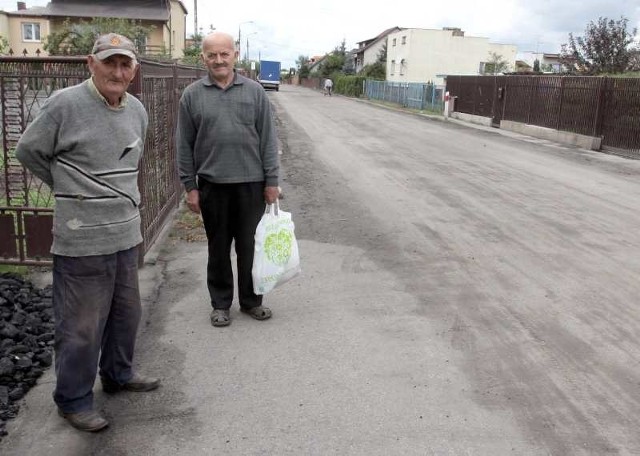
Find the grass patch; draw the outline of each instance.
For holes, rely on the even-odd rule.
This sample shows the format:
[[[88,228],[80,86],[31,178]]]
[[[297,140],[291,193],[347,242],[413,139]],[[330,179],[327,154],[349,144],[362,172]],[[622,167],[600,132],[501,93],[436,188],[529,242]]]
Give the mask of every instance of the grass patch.
[[[26,279],[29,275],[29,266],[15,265],[0,264],[0,273],[9,273],[18,275]]]
[[[442,110],[432,110],[428,109],[422,110],[405,107],[403,107],[398,104],[391,102],[380,100],[369,99],[368,101],[374,104],[380,105],[397,109],[406,112],[421,114],[435,115],[443,117],[443,113]]]
[[[188,242],[202,242],[207,240],[201,215],[191,212],[186,205],[181,208],[177,215],[177,218],[173,225],[173,227],[169,237],[175,240],[180,240]]]
[[[38,189],[29,189],[28,194],[29,207],[40,208],[55,208],[55,200],[49,187],[42,183],[42,187]],[[0,197],[0,206],[9,206],[5,196]],[[28,200],[24,196],[24,191],[17,198],[21,200],[23,203]],[[15,207],[15,201],[13,205]]]

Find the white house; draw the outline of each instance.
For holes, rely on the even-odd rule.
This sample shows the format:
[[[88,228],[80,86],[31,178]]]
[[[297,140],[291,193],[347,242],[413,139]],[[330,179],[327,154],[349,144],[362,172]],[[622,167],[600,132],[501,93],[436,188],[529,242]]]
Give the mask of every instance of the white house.
[[[518,56],[521,60],[525,62],[532,68],[534,67],[534,62],[538,60],[540,67],[540,71],[544,73],[560,73],[562,70],[562,65],[560,62],[560,55],[556,53],[532,52],[521,52]]]
[[[391,33],[387,36],[387,80],[397,82],[432,82],[439,85],[445,84],[444,79],[446,75],[475,75],[480,74],[491,57],[492,52],[508,62],[509,70],[514,71],[517,49],[515,45],[496,44],[490,43],[488,38],[480,37],[467,37],[461,29],[448,27],[441,30],[433,29],[406,29]]]
[[[387,42],[387,36],[391,33],[402,30],[402,28],[396,26],[388,29],[382,32],[374,38],[368,39],[357,43],[358,47],[355,51],[355,72],[358,73],[367,65],[375,63],[378,59],[380,53],[383,49]]]

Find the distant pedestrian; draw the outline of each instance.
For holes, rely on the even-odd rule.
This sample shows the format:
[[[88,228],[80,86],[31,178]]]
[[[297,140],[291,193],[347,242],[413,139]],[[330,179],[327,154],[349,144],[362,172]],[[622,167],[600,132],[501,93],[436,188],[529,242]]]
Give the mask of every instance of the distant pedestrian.
[[[123,390],[142,392],[156,389],[161,381],[133,372],[133,359],[136,335],[141,315],[138,276],[138,246],[142,240],[140,228],[138,170],[148,124],[147,114],[141,102],[125,92],[138,70],[136,48],[128,38],[111,32],[98,38],[87,61],[92,77],[79,84],[56,92],[46,101],[38,115],[21,136],[16,151],[17,158],[36,176],[52,188],[55,198],[53,253],[53,303],[55,318],[55,367],[57,380],[53,396],[60,415],[76,428],[85,431],[98,431],[109,425],[108,421],[93,408],[93,387],[98,367],[103,389],[107,394]]]
[[[262,296],[254,293],[252,274],[255,231],[265,209],[265,203],[275,203],[279,197],[278,183],[279,163],[276,132],[269,98],[261,85],[237,73],[233,68],[238,54],[231,34],[213,32],[204,38],[202,45],[202,58],[209,75],[185,88],[180,101],[177,131],[177,163],[181,181],[185,188],[187,205],[192,212],[201,212],[208,241],[207,283],[212,309],[210,320],[213,326],[228,326],[231,322],[230,309],[234,295],[234,280],[230,254],[233,241],[237,257],[238,293],[240,310],[258,320],[266,320],[272,316],[271,310],[262,305]]]
[[[332,94],[333,82],[330,78],[326,78],[324,82],[324,93],[325,97],[327,95],[331,96]]]

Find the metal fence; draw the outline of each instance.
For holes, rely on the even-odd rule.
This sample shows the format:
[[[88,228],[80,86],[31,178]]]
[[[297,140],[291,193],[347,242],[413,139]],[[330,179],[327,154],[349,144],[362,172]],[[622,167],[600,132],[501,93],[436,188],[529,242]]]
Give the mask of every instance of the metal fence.
[[[561,76],[451,76],[447,77],[447,91],[456,98],[455,111],[492,118],[494,126],[499,126],[502,119],[590,136],[602,138],[602,147],[609,151],[632,158],[640,158],[640,79],[633,78],[583,77]]]
[[[398,82],[369,80],[365,81],[364,95],[368,98],[393,103],[405,107],[418,110],[425,110],[442,112],[444,105],[444,86],[437,86],[433,84],[421,83],[402,83]]]
[[[33,265],[50,264],[51,229],[54,201],[48,187],[25,170],[15,158],[14,151],[22,132],[37,114],[42,104],[55,90],[77,84],[90,76],[84,57],[0,57],[0,110],[2,129],[2,151],[0,158],[0,263]],[[204,75],[204,70],[170,64],[161,64],[143,60],[139,71],[129,91],[141,100],[149,115],[149,124],[144,152],[140,165],[139,182],[142,200],[140,206],[143,240],[141,258],[155,240],[171,211],[179,202],[180,187],[175,166],[175,153],[174,136],[178,102],[183,89],[190,83]]]

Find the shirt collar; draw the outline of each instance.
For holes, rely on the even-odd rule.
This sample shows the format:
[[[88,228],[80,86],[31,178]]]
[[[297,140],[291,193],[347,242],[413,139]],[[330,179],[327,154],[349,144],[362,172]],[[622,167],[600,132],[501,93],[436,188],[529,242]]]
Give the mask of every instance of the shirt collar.
[[[127,98],[128,94],[126,91],[120,99],[120,104],[116,107],[111,106],[103,95],[100,93],[95,84],[92,75],[92,77],[88,79],[88,85],[92,93],[105,103],[109,108],[114,109],[123,109],[127,104]]]
[[[204,78],[204,85],[209,86],[214,86],[220,88],[220,86],[215,81],[211,79],[210,75],[207,72],[207,74]],[[235,85],[241,85],[242,83],[243,82],[239,79],[237,71],[235,69],[233,70],[234,76],[232,82],[227,88],[231,87]]]

